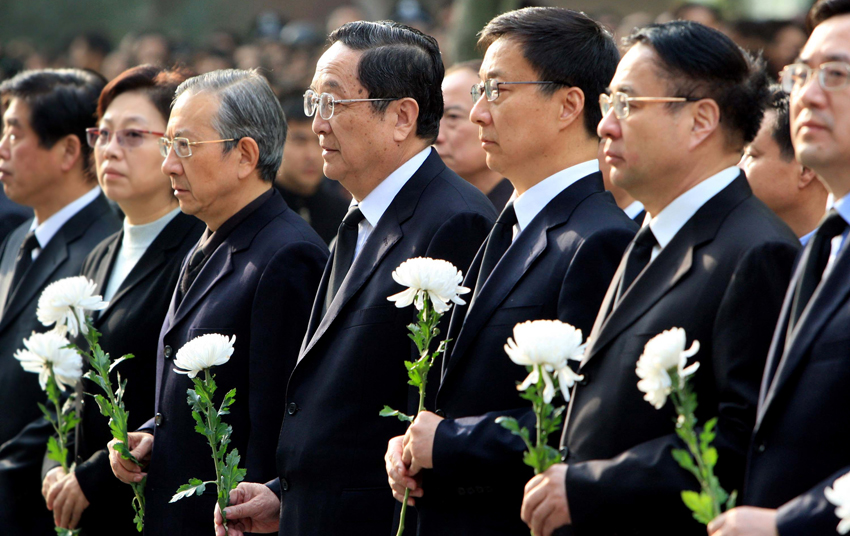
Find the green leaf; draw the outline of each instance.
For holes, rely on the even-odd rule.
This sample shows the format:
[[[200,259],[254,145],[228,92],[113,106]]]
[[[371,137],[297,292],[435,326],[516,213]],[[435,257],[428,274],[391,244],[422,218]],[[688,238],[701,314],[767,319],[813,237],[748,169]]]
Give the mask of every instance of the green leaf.
[[[681,497],[684,503],[693,513],[693,517],[699,522],[706,525],[712,520],[712,504],[711,497],[704,493],[699,493],[692,491],[681,491]]]
[[[700,478],[699,472],[691,455],[688,451],[681,449],[673,449],[671,453],[673,457],[683,469],[687,470],[693,474],[698,478]]]
[[[64,465],[67,461],[67,450],[60,448],[57,438],[53,436],[48,438],[47,449],[47,455],[48,459],[58,462]]]
[[[135,358],[133,354],[127,354],[112,362],[109,367],[108,372],[111,373],[115,367],[116,367],[121,363],[129,359]]]
[[[407,422],[412,422],[413,418],[412,416],[404,414],[397,410],[395,410],[385,405],[383,409],[379,413],[380,416],[385,417],[397,417],[400,421]]]
[[[497,418],[496,417],[495,422],[500,425],[504,428],[516,434],[519,434],[519,424],[517,420],[512,417],[501,416]]]
[[[141,465],[131,453],[125,443],[121,442],[114,443],[114,448],[121,456],[124,459],[132,461],[137,465]]]
[[[718,460],[718,454],[717,450],[713,446],[703,450],[702,456],[704,463],[710,468],[715,467]]]
[[[714,440],[716,436],[716,432],[714,430],[718,420],[716,417],[709,420],[704,426],[699,436],[700,440],[700,446],[704,451],[708,446]]]
[[[725,507],[726,511],[730,510],[734,508],[735,508],[737,500],[737,490],[733,490],[731,494],[730,493],[728,499],[726,502]]]
[[[202,495],[208,482],[204,482],[197,478],[193,478],[188,482],[190,483],[180,486],[175,494],[169,502],[169,503],[173,503],[177,501],[190,496],[194,494],[198,496]]]

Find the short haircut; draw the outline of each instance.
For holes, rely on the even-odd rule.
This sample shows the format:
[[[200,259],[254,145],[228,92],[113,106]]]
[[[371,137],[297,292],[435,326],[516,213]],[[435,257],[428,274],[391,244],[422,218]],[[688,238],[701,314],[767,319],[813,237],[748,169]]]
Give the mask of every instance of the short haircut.
[[[597,137],[597,126],[603,117],[598,102],[600,94],[604,93],[614,75],[619,59],[619,52],[611,34],[606,28],[583,13],[567,9],[552,7],[529,7],[505,13],[494,18],[481,30],[478,45],[484,51],[499,38],[511,39],[518,44],[525,58],[536,72],[540,80],[556,82],[555,84],[539,85],[539,91],[549,95],[564,87],[578,87],[584,94],[584,125],[589,136]]]
[[[295,122],[312,122],[313,118],[306,115],[304,111],[304,97],[302,93],[294,92],[290,92],[281,97],[281,105],[287,121],[288,123]]]
[[[770,86],[770,97],[768,102],[766,111],[771,111],[775,112],[775,117],[770,134],[779,147],[782,158],[789,162],[795,158],[795,152],[792,142],[790,126],[789,97],[778,84]]]
[[[185,80],[192,75],[189,71],[178,69],[169,69],[148,64],[131,68],[121,73],[106,85],[100,95],[97,108],[97,114],[98,120],[102,119],[106,110],[115,98],[124,93],[131,92],[139,92],[145,95],[160,113],[167,123],[169,117],[172,103],[176,89]]]
[[[93,71],[80,69],[46,69],[25,71],[0,84],[0,96],[2,96],[3,108],[8,107],[10,99],[19,99],[28,105],[30,112],[29,122],[42,147],[51,148],[61,139],[68,135],[74,135],[79,139],[83,170],[91,181],[96,180],[92,165],[92,149],[86,142],[86,129],[94,126],[98,98],[106,82],[105,78]]]
[[[812,7],[807,14],[806,23],[807,30],[810,32],[817,26],[826,20],[833,17],[846,14],[850,14],[850,0],[818,0]]]
[[[457,63],[456,63],[447,69],[445,75],[447,76],[452,73],[459,71],[469,71],[473,72],[477,77],[479,73],[483,62],[480,58]]]
[[[635,31],[625,41],[627,46],[642,44],[652,47],[660,60],[658,67],[660,75],[668,80],[671,96],[713,99],[720,109],[720,125],[724,130],[729,144],[738,150],[754,139],[758,132],[769,95],[769,80],[762,59],[753,57],[742,49],[723,33],[692,21],[674,21],[666,23],[650,25]]]
[[[416,135],[432,144],[437,138],[444,105],[441,88],[444,72],[444,67],[438,44],[434,38],[406,25],[390,21],[373,22],[357,21],[345,24],[333,32],[329,38],[330,44],[338,42],[355,51],[363,51],[357,69],[359,82],[368,92],[368,98],[413,98],[419,106]],[[384,112],[389,105],[389,101],[376,101],[371,103],[374,112]]]
[[[178,86],[174,98],[175,102],[184,92],[193,95],[204,93],[211,93],[219,99],[220,105],[217,113],[211,123],[222,139],[234,139],[223,143],[225,153],[233,149],[242,138],[252,138],[259,146],[259,157],[257,168],[263,180],[272,184],[281,164],[282,154],[287,132],[287,126],[283,111],[279,102],[265,78],[255,70],[226,69],[209,72],[186,80]]]

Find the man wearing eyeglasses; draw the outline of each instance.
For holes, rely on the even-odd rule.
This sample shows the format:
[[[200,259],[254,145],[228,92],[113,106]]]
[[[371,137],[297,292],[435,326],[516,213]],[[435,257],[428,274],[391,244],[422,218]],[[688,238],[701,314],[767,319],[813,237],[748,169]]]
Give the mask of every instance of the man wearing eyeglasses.
[[[123,482],[138,482],[146,473],[145,534],[200,534],[210,530],[210,515],[217,500],[214,492],[169,505],[177,489],[191,479],[216,480],[208,443],[197,431],[185,396],[193,381],[174,371],[174,359],[180,349],[197,336],[213,333],[235,338],[234,352],[229,361],[215,370],[219,392],[238,391],[225,421],[234,428],[230,448],[238,450],[249,479],[265,481],[275,476],[274,457],[284,407],[277,398],[295,363],[328,249],[307,223],[286,205],[273,186],[280,163],[287,128],[281,106],[265,79],[255,71],[223,70],[188,79],[178,87],[165,134],[160,140],[163,173],[168,175],[182,212],[198,217],[208,227],[184,262],[176,289],[160,289],[174,294],[160,333],[156,366],[155,413],[138,431],[130,434],[128,445],[137,459],[145,462],[144,469],[120,457],[113,441],[109,444],[112,470]],[[155,388],[131,384],[131,389]]]
[[[598,314],[579,372],[585,379],[573,388],[561,444],[563,461],[527,482],[521,514],[536,536],[547,536],[562,525],[575,534],[706,534],[682,501],[680,491],[698,489],[698,481],[672,458],[671,448],[685,448],[674,431],[675,413],[670,402],[657,411],[637,388],[636,363],[649,339],[673,327],[685,328],[687,344],[699,340],[699,367],[690,384],[700,400],[696,413],[700,424],[718,416],[715,445],[720,455],[715,472],[726,491],[741,490],[748,438],[753,426],[760,379],[772,332],[799,242],[789,228],[752,194],[745,177],[736,166],[744,146],[758,131],[767,95],[767,77],[759,65],[724,34],[693,22],[678,21],[636,30],[611,82],[610,93],[599,98],[604,116],[597,129],[605,141],[604,154],[611,167],[611,181],[645,205],[648,217],[623,259]]]
[[[322,147],[325,176],[342,184],[354,197],[340,228],[314,306],[297,365],[277,402],[286,408],[277,451],[278,478],[268,485],[243,483],[234,492],[235,505],[227,508],[228,534],[277,531],[286,536],[337,534],[372,536],[392,531],[395,503],[387,487],[382,461],[388,439],[404,432],[404,422],[378,416],[384,404],[412,414],[417,410],[418,394],[409,386],[404,362],[417,354],[405,327],[416,317],[414,308],[397,309],[386,297],[403,290],[391,274],[406,259],[423,256],[446,260],[465,272],[495,219],[495,211],[485,195],[447,168],[430,146],[437,136],[444,103],[440,90],[444,70],[436,40],[399,23],[355,22],[344,25],[330,36],[331,45],[320,59],[304,103]],[[216,513],[217,534],[224,535],[221,517]],[[447,317],[439,329],[447,332]]]
[[[7,534],[53,534],[53,519],[40,495],[41,467],[47,441],[53,431],[42,415],[37,403],[48,403],[35,375],[25,372],[13,356],[33,331],[47,331],[35,317],[40,292],[51,282],[78,274],[87,255],[102,240],[120,228],[120,222],[101,192],[91,164],[92,152],[86,141],[85,129],[93,125],[98,96],[106,82],[101,76],[91,72],[70,69],[26,71],[0,84],[0,95],[5,109],[0,147],[0,180],[9,199],[33,209],[33,215],[8,235],[0,248],[0,406],[0,501],[0,532]]]
[[[742,534],[796,536],[836,534],[839,523],[836,507],[840,501],[827,499],[827,489],[838,486],[835,480],[849,472],[847,447],[850,436],[846,409],[850,404],[850,329],[850,256],[847,245],[850,199],[850,3],[846,0],[821,0],[810,10],[807,23],[812,32],[797,61],[783,70],[782,83],[790,94],[791,131],[797,160],[818,174],[837,199],[801,254],[777,324],[761,387],[756,425],[752,437],[741,504],[747,505],[722,515],[709,525],[709,535],[721,536]]]
[[[488,167],[508,178],[516,191],[466,275],[465,285],[473,290],[469,306],[454,309],[448,336],[451,340],[433,412],[422,412],[404,436],[391,440],[386,457],[388,475],[395,497],[401,501],[409,485],[419,514],[419,535],[462,534],[528,534],[517,514],[522,501],[522,486],[534,473],[523,461],[524,441],[496,422],[497,416],[513,416],[534,430],[534,415],[528,402],[519,396],[516,387],[528,373],[509,359],[503,348],[516,324],[533,320],[561,320],[588,333],[614,272],[637,227],[605,191],[596,156],[599,140],[595,129],[601,116],[596,102],[615,71],[619,55],[612,37],[600,24],[581,13],[561,8],[528,8],[499,15],[484,27],[478,44],[486,50],[478,84],[473,85],[471,119],[477,124]]]

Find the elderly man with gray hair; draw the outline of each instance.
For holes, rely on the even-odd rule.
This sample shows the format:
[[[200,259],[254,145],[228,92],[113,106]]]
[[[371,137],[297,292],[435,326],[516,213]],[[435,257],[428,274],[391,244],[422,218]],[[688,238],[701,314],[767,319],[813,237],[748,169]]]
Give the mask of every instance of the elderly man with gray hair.
[[[189,79],[178,87],[165,136],[160,141],[164,173],[168,175],[182,211],[200,218],[208,226],[195,249],[188,256],[161,331],[157,362],[155,416],[129,438],[129,446],[136,458],[145,462],[143,469],[120,457],[110,442],[110,459],[114,474],[124,482],[138,482],[147,474],[145,534],[200,534],[211,529],[208,517],[216,498],[214,487],[202,496],[168,505],[172,496],[189,478],[216,479],[206,439],[197,432],[185,396],[192,383],[184,374],[174,373],[173,360],[178,350],[191,339],[210,332],[236,337],[233,357],[216,371],[219,393],[237,388],[237,398],[226,420],[234,429],[231,446],[239,449],[250,481],[266,481],[276,477],[275,453],[284,404],[275,403],[295,362],[328,252],[320,237],[290,209],[272,186],[280,163],[287,127],[282,109],[264,78],[253,71],[221,70]]]

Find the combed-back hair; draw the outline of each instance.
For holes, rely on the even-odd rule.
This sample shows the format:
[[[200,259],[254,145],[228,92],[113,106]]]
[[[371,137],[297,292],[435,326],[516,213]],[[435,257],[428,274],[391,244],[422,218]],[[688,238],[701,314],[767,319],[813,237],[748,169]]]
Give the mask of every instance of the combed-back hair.
[[[650,25],[636,30],[625,40],[627,46],[642,44],[652,47],[660,60],[658,67],[659,74],[667,80],[670,96],[713,99],[720,109],[720,122],[730,146],[739,149],[754,139],[758,132],[769,97],[769,79],[762,59],[750,55],[721,32],[691,21],[674,21],[666,23]],[[671,103],[673,107],[681,103]]]
[[[611,34],[604,26],[580,12],[556,7],[529,7],[505,13],[494,18],[480,32],[478,46],[484,51],[499,38],[510,39],[520,47],[523,56],[537,73],[539,80],[556,82],[539,86],[539,91],[549,95],[564,87],[578,87],[584,94],[584,125],[589,136],[597,137],[597,126],[603,117],[598,102],[600,93],[604,93],[614,75],[619,59],[619,52]]]
[[[280,103],[265,78],[255,70],[226,69],[209,72],[186,80],[179,85],[174,96],[175,101],[187,91],[191,96],[201,93],[210,93],[219,99],[220,105],[217,113],[212,122],[212,126],[222,138],[235,140],[223,143],[225,153],[233,149],[242,138],[252,138],[259,146],[259,157],[257,168],[263,180],[267,182],[273,182],[281,163],[287,130],[286,120]]]
[[[97,108],[97,114],[98,120],[102,119],[106,110],[115,98],[124,93],[131,92],[139,92],[145,95],[161,114],[164,120],[168,121],[175,92],[179,85],[194,74],[187,70],[177,68],[169,69],[149,64],[144,64],[126,70],[118,75],[106,85],[100,95]]]
[[[368,91],[368,98],[413,98],[419,106],[416,136],[433,144],[437,137],[444,105],[441,87],[444,75],[444,66],[438,44],[434,38],[406,25],[390,21],[371,22],[357,21],[345,24],[332,33],[329,38],[330,45],[339,42],[353,50],[362,52],[357,69],[359,82]],[[389,105],[389,101],[376,101],[371,103],[373,111],[383,113]]]
[[[86,129],[95,126],[98,98],[106,82],[105,78],[93,71],[80,69],[44,69],[24,71],[0,84],[0,93],[5,109],[11,99],[19,99],[27,104],[30,112],[29,122],[42,147],[51,148],[61,139],[68,135],[75,135],[80,141],[83,169],[90,181],[97,181],[92,166],[92,150],[86,142]]]
[[[830,18],[841,15],[850,14],[850,0],[818,0],[812,7],[807,14],[806,23],[807,30],[810,32],[818,25]]]

